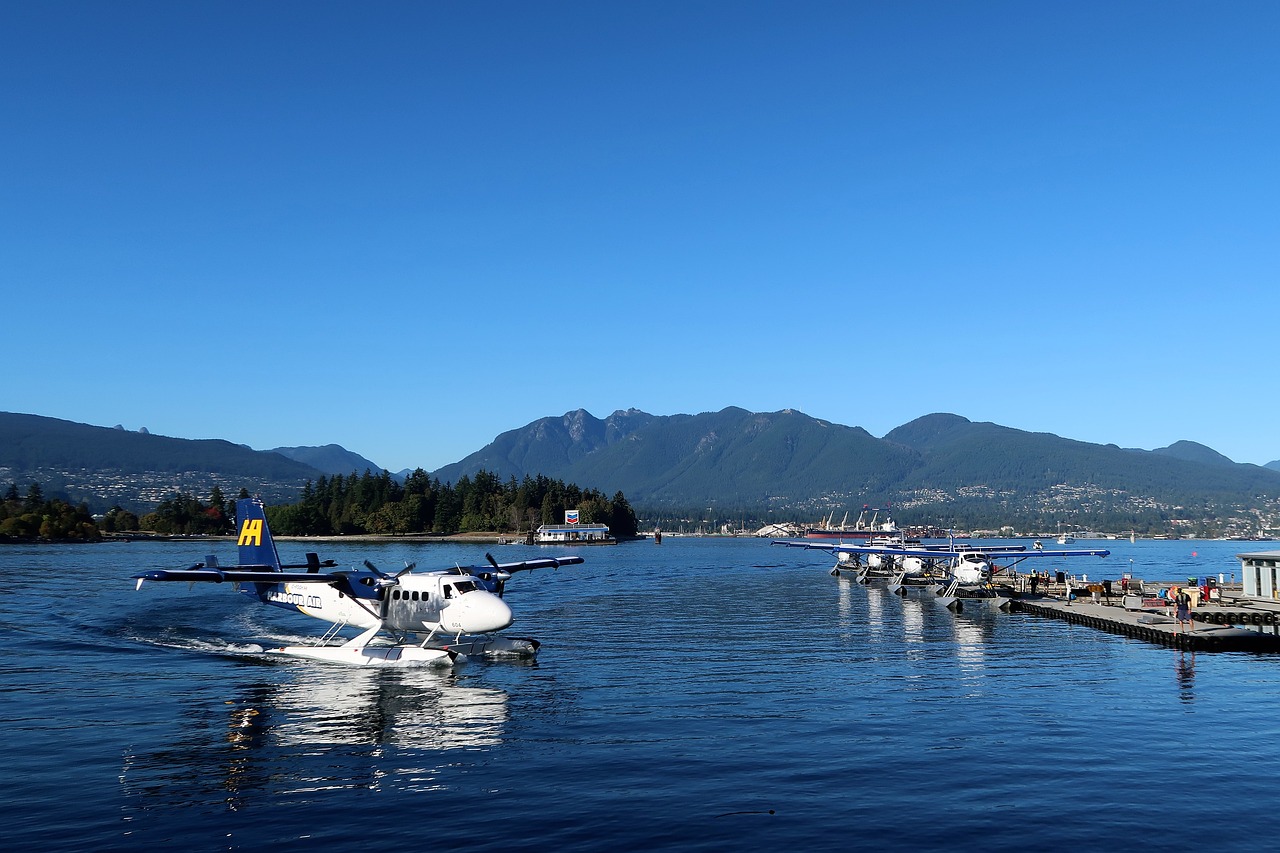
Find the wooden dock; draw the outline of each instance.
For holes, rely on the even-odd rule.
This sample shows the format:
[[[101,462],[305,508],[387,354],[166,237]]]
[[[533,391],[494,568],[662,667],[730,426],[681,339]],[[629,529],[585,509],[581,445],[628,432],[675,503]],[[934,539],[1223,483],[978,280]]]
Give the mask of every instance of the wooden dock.
[[[1181,625],[1164,609],[1129,610],[1122,606],[1122,596],[1112,596],[1109,603],[1094,603],[1085,595],[1070,602],[1061,596],[1020,593],[1010,600],[1009,609],[1042,617],[1055,618],[1109,632],[1188,651],[1235,651],[1280,652],[1280,604],[1237,599],[1193,608],[1191,623]]]

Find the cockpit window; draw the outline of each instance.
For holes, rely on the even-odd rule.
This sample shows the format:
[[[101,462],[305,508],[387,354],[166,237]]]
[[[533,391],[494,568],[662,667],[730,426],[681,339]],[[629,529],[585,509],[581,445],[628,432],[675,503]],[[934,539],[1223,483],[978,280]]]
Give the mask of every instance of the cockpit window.
[[[475,583],[471,581],[460,581],[454,584],[459,594],[464,594],[476,589]]]

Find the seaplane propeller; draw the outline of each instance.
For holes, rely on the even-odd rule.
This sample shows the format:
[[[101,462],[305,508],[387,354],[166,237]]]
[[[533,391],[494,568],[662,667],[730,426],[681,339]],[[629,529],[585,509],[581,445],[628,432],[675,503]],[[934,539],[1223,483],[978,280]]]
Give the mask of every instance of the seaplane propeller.
[[[401,576],[412,571],[416,567],[416,563],[406,563],[405,568],[399,571],[394,575],[389,574],[380,569],[370,561],[366,559],[363,566],[379,578],[375,585],[379,587],[387,587],[397,585]]]
[[[509,573],[504,572],[499,564],[491,553],[486,552],[485,556],[487,560],[494,569],[494,592],[500,598],[504,597],[505,585],[505,581],[509,577]]]

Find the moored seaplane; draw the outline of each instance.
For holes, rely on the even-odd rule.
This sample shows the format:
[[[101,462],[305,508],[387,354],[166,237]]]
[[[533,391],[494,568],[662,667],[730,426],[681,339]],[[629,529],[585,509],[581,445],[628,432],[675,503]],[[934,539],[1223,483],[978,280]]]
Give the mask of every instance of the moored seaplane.
[[[812,543],[777,540],[773,544],[828,551],[836,554],[839,561],[831,573],[839,576],[842,565],[855,567],[859,582],[868,583],[873,558],[880,560],[880,565],[897,566],[890,582],[891,591],[903,595],[908,585],[927,585],[949,609],[960,612],[964,600],[982,600],[1004,609],[1013,594],[1011,582],[1015,566],[1029,558],[1069,558],[1091,556],[1106,558],[1110,553],[1107,549],[1030,550],[1018,545],[986,548],[956,543],[927,545],[906,540],[865,545]],[[861,568],[865,558],[868,568]]]
[[[922,543],[920,539],[898,536],[872,537],[862,543],[819,543],[806,541],[774,540],[772,544],[828,552],[836,555],[837,563],[829,572],[835,578],[846,572],[852,572],[859,582],[865,584],[872,578],[900,578],[909,583],[918,583],[926,576],[933,562],[915,552],[928,551],[931,555],[956,549],[949,545]]]
[[[151,570],[134,575],[139,589],[145,581],[233,583],[238,591],[262,603],[331,622],[331,627],[315,645],[269,649],[270,653],[348,664],[396,666],[453,663],[461,657],[535,657],[540,643],[532,639],[495,636],[513,623],[513,613],[503,597],[505,584],[515,572],[583,563],[582,557],[566,556],[498,564],[490,555],[488,567],[458,567],[440,571],[415,572],[412,564],[391,575],[365,560],[364,569],[338,570],[332,560],[321,562],[316,554],[308,553],[304,564],[281,565],[261,500],[237,500],[239,566],[221,567],[214,556],[185,570]],[[364,629],[359,635],[340,644],[333,644],[346,626]],[[378,639],[384,631],[394,642]]]

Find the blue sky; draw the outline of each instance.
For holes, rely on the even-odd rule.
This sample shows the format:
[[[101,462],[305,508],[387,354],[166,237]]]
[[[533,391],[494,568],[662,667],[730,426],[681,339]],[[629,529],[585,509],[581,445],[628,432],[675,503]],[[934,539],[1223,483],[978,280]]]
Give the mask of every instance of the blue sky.
[[[1269,2],[713,2],[49,3],[0,4],[0,251],[7,367],[0,376],[0,409],[266,447],[338,443],[390,469],[440,467],[535,419],[584,408],[600,418],[632,406],[654,414],[793,409],[877,434],[936,411],[1087,441],[1151,449],[1189,438],[1245,463],[1280,459],[1280,408],[1269,319],[1280,313],[1280,5]]]

